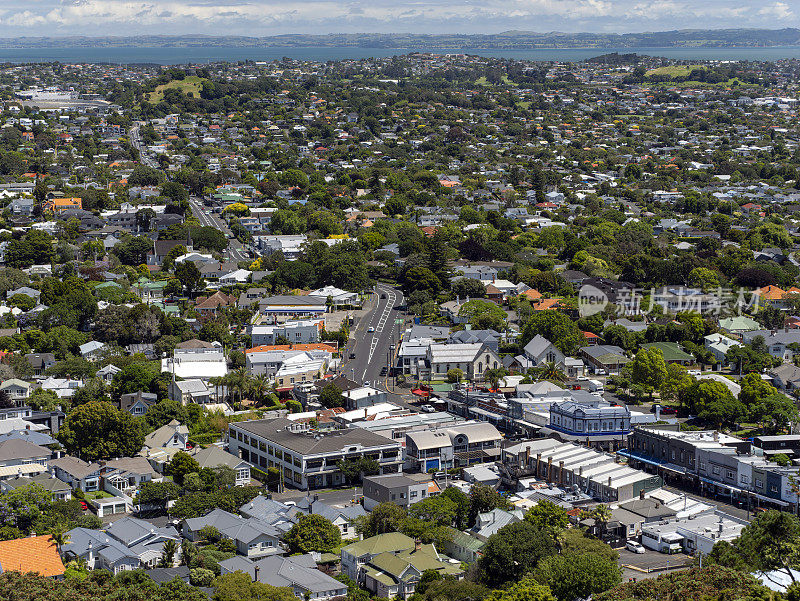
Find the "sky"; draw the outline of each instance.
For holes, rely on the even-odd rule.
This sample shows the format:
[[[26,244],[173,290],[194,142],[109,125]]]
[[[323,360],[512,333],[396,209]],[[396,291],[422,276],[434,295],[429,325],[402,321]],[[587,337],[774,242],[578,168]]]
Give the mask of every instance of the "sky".
[[[509,30],[584,32],[630,32],[659,31],[687,28],[776,28],[800,26],[800,0],[421,0],[0,0],[0,37],[85,35],[90,36],[166,35],[193,34],[262,36],[289,33],[409,32],[414,33],[497,33]]]

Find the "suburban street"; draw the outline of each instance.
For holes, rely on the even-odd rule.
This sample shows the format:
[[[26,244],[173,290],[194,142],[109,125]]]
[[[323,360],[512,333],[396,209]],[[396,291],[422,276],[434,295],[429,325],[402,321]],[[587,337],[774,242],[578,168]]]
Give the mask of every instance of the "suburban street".
[[[236,262],[248,260],[248,256],[240,241],[234,238],[224,219],[211,211],[209,207],[204,206],[200,198],[191,195],[190,202],[192,213],[198,220],[202,226],[209,226],[221,230],[228,237],[229,245],[225,252],[225,258]]]
[[[140,133],[140,123],[136,122],[131,128],[130,133],[130,140],[131,146],[139,152],[140,158],[140,162],[147,167],[156,168],[159,166],[156,160],[148,155],[142,141]]]
[[[388,285],[379,283],[372,298],[374,305],[371,311],[359,322],[351,333],[351,338],[344,352],[344,360],[341,373],[357,382],[369,381],[374,386],[383,388],[387,378],[385,374],[381,377],[381,368],[389,366],[389,353],[396,350],[406,317],[398,308],[405,303],[402,292]],[[355,353],[355,358],[349,359],[351,353]],[[402,320],[401,324],[396,322]]]

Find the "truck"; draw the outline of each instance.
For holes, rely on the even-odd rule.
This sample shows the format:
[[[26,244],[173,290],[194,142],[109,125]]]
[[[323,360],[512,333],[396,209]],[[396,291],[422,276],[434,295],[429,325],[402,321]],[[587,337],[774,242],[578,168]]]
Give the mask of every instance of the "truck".
[[[585,386],[590,392],[598,394],[602,394],[604,391],[604,386],[602,382],[598,380],[590,379],[586,381]]]

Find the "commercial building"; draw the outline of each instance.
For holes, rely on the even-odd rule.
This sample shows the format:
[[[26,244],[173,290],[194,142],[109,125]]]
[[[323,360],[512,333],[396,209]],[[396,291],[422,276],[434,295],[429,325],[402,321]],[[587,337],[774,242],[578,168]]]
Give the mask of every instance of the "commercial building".
[[[284,485],[306,490],[344,484],[346,479],[339,468],[339,462],[353,461],[363,457],[377,462],[380,474],[400,473],[402,463],[401,446],[398,442],[359,428],[321,432],[312,430],[308,423],[297,423],[284,418],[276,418],[233,423],[229,425],[229,452],[263,470],[272,467],[280,469]]]
[[[391,502],[402,507],[407,508],[415,503],[440,493],[439,487],[428,474],[389,474],[389,475],[365,477],[363,482],[364,508],[371,512],[379,503]]]
[[[406,436],[406,459],[412,471],[427,472],[431,470],[449,469],[455,467],[462,467],[499,459],[502,436],[494,425],[487,423],[464,423],[456,426],[435,430],[409,432]]]
[[[622,502],[639,497],[642,491],[647,492],[659,488],[663,483],[661,478],[616,462],[615,456],[571,443],[560,442],[552,438],[524,442],[502,449],[502,460],[505,479],[514,481],[526,477],[535,477],[562,488],[574,487],[602,502]]]

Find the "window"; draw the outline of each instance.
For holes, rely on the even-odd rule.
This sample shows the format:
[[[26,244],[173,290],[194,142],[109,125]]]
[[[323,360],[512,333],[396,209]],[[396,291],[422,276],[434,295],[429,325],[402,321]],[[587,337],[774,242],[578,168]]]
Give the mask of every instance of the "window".
[[[758,478],[755,479],[755,484],[756,488],[761,488],[762,486],[762,480]]]
[[[720,468],[717,466],[712,466],[712,473],[716,475],[720,474]]]
[[[771,485],[770,487],[770,491],[774,493],[777,493],[778,491],[778,489],[776,485]]]
[[[705,470],[706,468],[706,463],[701,461],[699,465],[699,466],[701,470]]]
[[[727,470],[726,474],[727,478],[732,479],[734,478],[734,474],[733,471],[729,470]]]

